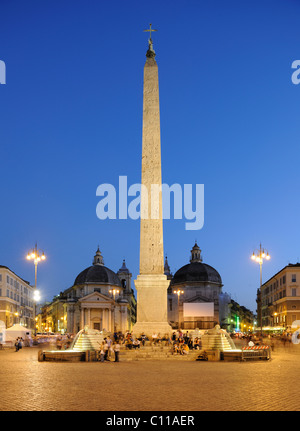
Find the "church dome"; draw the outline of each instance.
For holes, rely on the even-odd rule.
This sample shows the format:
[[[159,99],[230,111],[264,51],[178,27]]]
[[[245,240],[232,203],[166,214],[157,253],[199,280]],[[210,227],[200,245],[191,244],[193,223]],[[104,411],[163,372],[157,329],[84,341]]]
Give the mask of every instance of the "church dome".
[[[214,268],[209,265],[205,264],[201,262],[192,262],[186,265],[181,268],[175,273],[171,282],[172,285],[187,282],[210,282],[220,284],[222,284],[221,276]]]
[[[118,286],[122,288],[121,282],[117,274],[108,268],[104,266],[103,260],[99,247],[94,258],[93,265],[85,269],[77,276],[75,280],[74,285],[86,284],[86,283],[109,284]]]
[[[191,256],[190,263],[180,268],[174,275],[171,282],[171,285],[179,284],[187,282],[201,282],[222,284],[222,280],[220,275],[214,268],[209,265],[202,262],[201,251],[196,242],[191,251]]]

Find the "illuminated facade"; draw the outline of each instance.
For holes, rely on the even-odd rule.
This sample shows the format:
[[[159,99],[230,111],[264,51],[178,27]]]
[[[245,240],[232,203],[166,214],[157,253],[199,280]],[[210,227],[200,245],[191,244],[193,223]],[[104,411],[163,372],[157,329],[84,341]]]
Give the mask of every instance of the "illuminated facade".
[[[260,301],[260,292],[258,292],[258,302],[262,310],[262,324],[263,328],[280,328],[289,330],[293,322],[300,319],[300,263],[289,264],[282,269],[262,285]]]
[[[210,329],[220,322],[219,309],[219,299],[222,289],[222,282],[220,274],[211,266],[202,262],[201,251],[196,242],[191,251],[190,263],[181,268],[171,277],[169,266],[165,264],[165,274],[170,277],[171,281],[168,291],[168,319],[173,328],[188,329]]]
[[[0,321],[4,322],[6,328],[10,327],[14,324],[20,324],[33,330],[35,325],[34,320],[34,305],[33,296],[34,288],[29,282],[24,280],[7,267],[5,266],[0,266]]]
[[[43,307],[41,322],[41,332],[53,332],[70,333],[75,334],[86,326],[92,329],[101,330],[105,330],[109,332],[121,331],[122,332],[131,331],[132,327],[136,320],[136,300],[131,285],[131,279],[132,275],[127,268],[124,260],[122,266],[117,273],[114,272],[105,266],[100,250],[98,249],[94,257],[93,264],[79,273],[74,282],[73,286],[56,296],[52,302]]]

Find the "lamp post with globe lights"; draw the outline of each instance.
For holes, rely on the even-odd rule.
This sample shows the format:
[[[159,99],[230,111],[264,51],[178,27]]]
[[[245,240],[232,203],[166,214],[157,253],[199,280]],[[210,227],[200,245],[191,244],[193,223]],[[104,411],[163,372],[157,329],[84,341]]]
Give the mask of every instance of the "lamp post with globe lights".
[[[268,251],[264,248],[262,248],[261,242],[258,250],[253,251],[252,256],[251,254],[251,259],[256,262],[259,263],[260,267],[260,313],[261,335],[262,333],[262,267],[264,260],[264,259],[269,260],[270,260],[270,256]]]
[[[35,270],[35,285],[34,296],[35,308],[35,312],[34,321],[36,317],[36,305],[37,303],[40,299],[40,294],[38,290],[37,292],[37,270],[38,264],[46,259],[45,253],[37,248],[37,244],[35,244],[35,246],[32,250],[28,252],[27,257],[26,257],[28,261],[33,259]]]
[[[113,331],[116,331],[115,312],[116,312],[115,299],[116,294],[118,294],[121,292],[117,289],[113,289],[109,290],[109,293],[112,294],[114,302],[113,305],[112,309],[113,311],[113,322],[111,326],[112,326]]]
[[[179,289],[175,290],[172,292],[175,294],[177,294],[178,298],[178,329],[180,329],[180,315],[179,311],[180,299],[180,295],[184,293],[184,291]]]
[[[35,334],[36,336],[37,328],[37,304],[40,300],[41,299],[40,294],[40,292],[39,291],[35,289],[33,297],[34,302],[35,306],[34,308],[35,312],[34,314],[35,314],[34,320],[35,322]]]

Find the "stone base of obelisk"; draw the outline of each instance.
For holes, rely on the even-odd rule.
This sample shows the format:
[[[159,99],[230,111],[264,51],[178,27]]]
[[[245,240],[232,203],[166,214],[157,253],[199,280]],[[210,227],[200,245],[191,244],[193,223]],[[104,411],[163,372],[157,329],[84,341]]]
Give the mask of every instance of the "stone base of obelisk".
[[[138,275],[136,280],[134,281],[137,292],[137,322],[133,327],[132,334],[138,338],[142,333],[151,338],[154,333],[159,334],[162,336],[172,333],[172,327],[169,325],[167,317],[167,289],[169,286],[170,282],[164,274],[151,274],[147,275]]]

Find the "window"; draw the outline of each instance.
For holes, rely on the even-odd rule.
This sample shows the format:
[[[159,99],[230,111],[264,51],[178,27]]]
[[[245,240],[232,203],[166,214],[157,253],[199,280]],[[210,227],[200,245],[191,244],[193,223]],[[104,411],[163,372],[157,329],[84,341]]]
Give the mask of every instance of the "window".
[[[296,274],[292,274],[291,279],[292,282],[296,282]]]
[[[101,293],[101,289],[99,288],[94,288],[94,292],[96,292]]]
[[[0,298],[2,295],[2,289],[0,287]]]
[[[296,296],[296,288],[292,288],[292,296]]]
[[[9,284],[9,276],[7,276],[7,284]]]
[[[6,296],[9,297],[9,290],[7,288]]]
[[[287,283],[286,282],[286,275],[284,275],[283,278],[283,284]]]
[[[2,282],[2,274],[0,274],[0,282]]]

